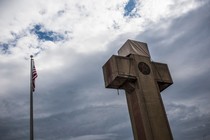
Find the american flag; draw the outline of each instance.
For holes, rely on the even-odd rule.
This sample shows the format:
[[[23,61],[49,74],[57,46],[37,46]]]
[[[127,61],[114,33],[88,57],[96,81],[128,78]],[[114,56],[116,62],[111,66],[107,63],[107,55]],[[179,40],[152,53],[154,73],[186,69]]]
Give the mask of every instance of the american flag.
[[[32,73],[32,90],[34,93],[35,89],[35,80],[38,76],[37,73],[34,62],[33,60]]]

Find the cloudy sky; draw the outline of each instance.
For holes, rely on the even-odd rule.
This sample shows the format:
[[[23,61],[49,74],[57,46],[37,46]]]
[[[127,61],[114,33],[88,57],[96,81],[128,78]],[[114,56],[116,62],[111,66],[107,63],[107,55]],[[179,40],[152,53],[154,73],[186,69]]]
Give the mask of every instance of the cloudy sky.
[[[153,61],[167,63],[173,78],[174,84],[161,93],[173,135],[175,140],[210,140],[210,134],[210,67],[210,16],[209,12],[210,6],[210,0],[144,0],[140,1],[134,0],[82,0],[78,1],[68,0],[0,0],[0,78],[0,140],[29,140],[29,91],[30,55],[33,53],[38,74],[36,81],[36,91],[34,95],[34,134],[36,140],[132,140],[133,136],[124,91],[117,95],[117,90],[105,89],[102,70],[102,66],[113,54],[117,54],[118,49],[122,46],[127,39],[131,39],[144,42],[148,44]]]

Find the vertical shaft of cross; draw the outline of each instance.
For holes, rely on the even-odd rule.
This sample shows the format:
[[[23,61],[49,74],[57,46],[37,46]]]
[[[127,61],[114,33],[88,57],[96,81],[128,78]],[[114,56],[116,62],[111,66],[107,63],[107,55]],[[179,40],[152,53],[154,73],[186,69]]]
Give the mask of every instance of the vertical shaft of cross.
[[[142,63],[146,65],[150,68],[152,68],[152,64],[149,58],[147,57],[140,56],[134,55],[129,56],[134,58],[134,67],[136,74],[137,80],[135,84],[135,90],[132,92],[127,92],[126,90],[126,95],[128,106],[130,116],[133,129],[133,132],[135,140],[163,140],[161,139],[172,140],[172,136],[165,111],[163,104],[162,106],[162,101],[158,87],[158,86],[154,78],[153,70],[151,69],[150,73],[146,73],[146,71],[142,72],[139,69],[139,63]]]

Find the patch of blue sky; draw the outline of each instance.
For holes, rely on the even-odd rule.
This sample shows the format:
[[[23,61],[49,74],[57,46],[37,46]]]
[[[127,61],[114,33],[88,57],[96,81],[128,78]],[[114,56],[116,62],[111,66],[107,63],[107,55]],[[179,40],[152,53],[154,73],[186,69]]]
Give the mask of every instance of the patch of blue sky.
[[[136,5],[136,0],[128,0],[128,1],[124,8],[124,16],[133,16],[133,12],[132,12]]]
[[[37,24],[36,25],[35,24],[31,30],[31,33],[33,33],[37,36],[39,40],[46,41],[52,41],[52,42],[64,40],[64,36],[61,34],[53,31],[47,30],[45,29],[43,25]]]
[[[17,38],[10,40],[6,42],[0,42],[0,49],[2,53],[6,54],[10,54],[10,49],[11,47],[15,47],[17,42]]]
[[[4,53],[8,53],[9,51],[8,52],[9,48],[9,44],[5,43],[0,43],[0,47],[2,52]]]

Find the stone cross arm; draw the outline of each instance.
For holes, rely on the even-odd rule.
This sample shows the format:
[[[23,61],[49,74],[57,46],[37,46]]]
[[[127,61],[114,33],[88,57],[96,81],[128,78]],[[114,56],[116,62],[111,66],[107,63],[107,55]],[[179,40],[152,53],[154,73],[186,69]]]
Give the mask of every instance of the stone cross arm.
[[[138,75],[135,71],[134,65],[135,61],[134,62],[135,57],[127,57],[114,55],[104,64],[103,69],[105,85],[106,88],[123,89],[128,90],[128,89],[132,90],[132,83],[136,81]],[[154,75],[154,80],[157,82],[160,92],[167,88],[169,86],[173,83],[167,64],[155,62],[151,62],[151,71]]]

